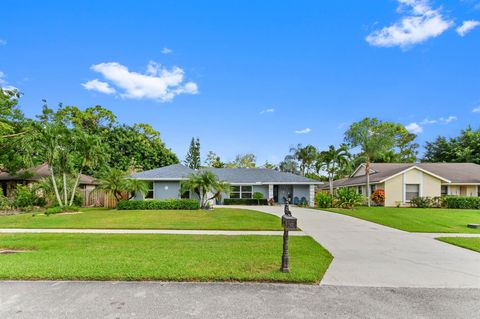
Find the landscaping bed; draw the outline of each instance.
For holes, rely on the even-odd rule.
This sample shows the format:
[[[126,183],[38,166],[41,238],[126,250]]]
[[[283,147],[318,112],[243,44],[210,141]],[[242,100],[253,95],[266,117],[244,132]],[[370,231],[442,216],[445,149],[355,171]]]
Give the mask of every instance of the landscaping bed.
[[[96,209],[81,209],[82,214],[56,214],[48,216],[39,213],[34,214],[28,213],[9,216],[0,216],[0,228],[63,228],[86,229],[156,229],[221,230],[282,230],[280,219],[276,216],[252,210],[228,208],[216,208],[212,210],[114,210],[94,208]]]
[[[156,280],[179,281],[245,281],[319,283],[332,259],[330,253],[309,237],[290,237],[290,273],[279,272],[282,248],[282,236],[241,236],[189,235],[75,234],[0,234],[0,249],[17,250],[28,250],[28,253],[15,253],[0,255],[0,279],[37,280]]]
[[[474,223],[480,223],[480,210],[452,209],[428,208],[402,208],[380,207],[358,207],[354,209],[341,209],[335,208],[321,209],[328,211],[342,214],[358,218],[394,228],[411,232],[449,233],[480,233],[480,229],[467,228],[467,224]]]

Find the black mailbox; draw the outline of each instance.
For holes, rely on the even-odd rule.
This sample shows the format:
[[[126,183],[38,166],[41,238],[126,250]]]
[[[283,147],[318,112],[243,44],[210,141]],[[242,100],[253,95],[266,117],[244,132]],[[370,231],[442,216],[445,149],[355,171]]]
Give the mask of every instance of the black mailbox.
[[[282,224],[283,228],[287,231],[296,231],[297,229],[297,218],[293,217],[294,216],[283,215],[282,218]]]

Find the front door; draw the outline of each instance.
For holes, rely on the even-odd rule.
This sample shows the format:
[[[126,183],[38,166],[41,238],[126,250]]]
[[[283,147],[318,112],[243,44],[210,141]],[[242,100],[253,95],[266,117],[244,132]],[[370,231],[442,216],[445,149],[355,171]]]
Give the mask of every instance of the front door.
[[[273,198],[275,203],[278,203],[278,197],[279,189],[278,185],[274,185],[273,188]]]
[[[284,202],[285,204],[285,199],[290,199],[290,201],[292,201],[293,191],[293,186],[291,185],[279,185],[278,194],[278,202],[283,204]]]

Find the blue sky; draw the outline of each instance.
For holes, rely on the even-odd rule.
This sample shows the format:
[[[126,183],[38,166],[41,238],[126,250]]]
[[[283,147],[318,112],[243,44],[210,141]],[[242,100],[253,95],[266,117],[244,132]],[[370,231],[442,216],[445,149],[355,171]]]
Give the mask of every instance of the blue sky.
[[[29,117],[40,112],[43,97],[53,106],[60,102],[82,108],[99,104],[114,111],[119,121],[129,123],[146,122],[161,132],[163,140],[183,159],[192,136],[200,137],[203,156],[211,149],[225,160],[232,160],[236,154],[251,152],[257,155],[258,162],[278,162],[297,143],[312,144],[321,149],[342,142],[343,133],[350,123],[368,116],[402,123],[417,134],[420,144],[439,135],[453,136],[468,125],[478,127],[480,120],[480,25],[480,0],[432,1],[418,0],[324,1],[84,1],[23,1],[3,0],[0,15],[0,85],[18,87],[24,94],[21,107]]]

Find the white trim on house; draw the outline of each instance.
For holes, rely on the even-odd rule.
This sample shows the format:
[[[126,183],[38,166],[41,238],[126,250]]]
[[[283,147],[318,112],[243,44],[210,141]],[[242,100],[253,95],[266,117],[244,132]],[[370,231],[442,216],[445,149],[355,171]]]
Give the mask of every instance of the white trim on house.
[[[365,169],[366,164],[360,164],[350,176],[349,176],[350,178],[354,176],[360,169],[360,168],[364,168]],[[376,173],[376,171],[370,168],[370,176],[372,173]]]
[[[451,182],[451,181],[445,178],[435,174],[427,170],[421,168],[417,166],[413,166],[390,176],[378,182],[378,183],[382,183],[393,178],[405,173],[413,169],[417,169],[420,171],[430,175],[437,178],[450,184]]]
[[[454,186],[458,185],[463,186],[471,186],[480,185],[480,183],[442,183],[442,185],[449,185]]]

